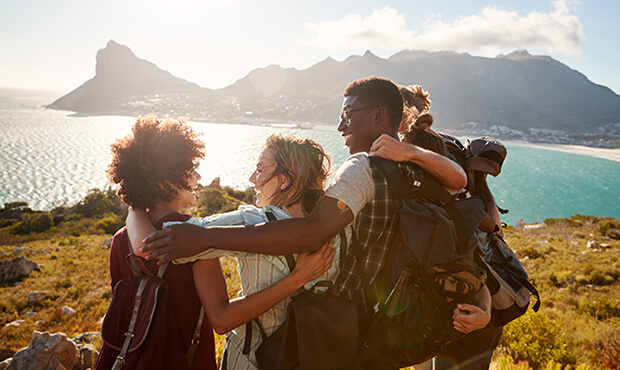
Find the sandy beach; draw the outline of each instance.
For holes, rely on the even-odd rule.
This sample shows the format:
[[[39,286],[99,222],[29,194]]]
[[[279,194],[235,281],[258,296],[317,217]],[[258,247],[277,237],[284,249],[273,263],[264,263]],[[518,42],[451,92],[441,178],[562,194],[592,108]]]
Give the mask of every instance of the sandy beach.
[[[594,157],[606,159],[618,162],[620,162],[620,149],[613,149],[597,148],[574,145],[548,144],[544,143],[532,143],[524,141],[506,141],[504,142],[514,144],[558,151],[586,155]]]

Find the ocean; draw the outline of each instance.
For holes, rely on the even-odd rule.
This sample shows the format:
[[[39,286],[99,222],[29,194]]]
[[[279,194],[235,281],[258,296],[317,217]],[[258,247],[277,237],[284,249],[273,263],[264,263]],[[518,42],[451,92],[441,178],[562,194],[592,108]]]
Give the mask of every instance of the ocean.
[[[135,118],[116,116],[91,116],[42,108],[62,95],[57,92],[5,89],[0,90],[0,206],[7,202],[24,201],[33,209],[48,210],[57,206],[74,204],[94,188],[102,189],[110,185],[105,174],[111,157],[110,144],[128,134]],[[620,218],[620,162],[577,154],[538,148],[505,141],[508,153],[501,175],[489,178],[489,183],[499,205],[511,211],[501,219],[509,224],[515,224],[522,220],[528,223],[541,222],[548,218],[568,217],[576,213]],[[206,145],[206,156],[199,168],[203,185],[208,185],[214,177],[219,177],[221,184],[243,189],[251,186],[248,179],[255,167],[257,156],[266,138],[275,132],[311,138],[321,143],[332,158],[332,168],[334,172],[349,154],[334,126],[320,126],[313,129],[299,129],[291,125],[261,126],[192,122],[193,127],[201,133]]]

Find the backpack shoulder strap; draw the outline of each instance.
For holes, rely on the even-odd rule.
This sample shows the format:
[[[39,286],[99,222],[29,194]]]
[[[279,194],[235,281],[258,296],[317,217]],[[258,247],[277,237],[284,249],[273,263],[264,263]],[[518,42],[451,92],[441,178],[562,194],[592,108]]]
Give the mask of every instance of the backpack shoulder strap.
[[[437,202],[444,204],[448,204],[452,202],[454,198],[442,186],[427,179],[417,179],[410,183],[404,176],[396,162],[375,156],[370,157],[371,165],[375,166],[380,173],[384,176],[392,192],[400,199],[409,195],[418,194],[423,197],[427,197]]]
[[[162,278],[169,264],[167,263],[160,265],[157,274],[155,275],[148,269],[144,263],[143,259],[135,254],[133,250],[131,242],[128,237],[129,254],[125,257],[130,266],[133,272],[133,276],[143,276],[156,277]]]

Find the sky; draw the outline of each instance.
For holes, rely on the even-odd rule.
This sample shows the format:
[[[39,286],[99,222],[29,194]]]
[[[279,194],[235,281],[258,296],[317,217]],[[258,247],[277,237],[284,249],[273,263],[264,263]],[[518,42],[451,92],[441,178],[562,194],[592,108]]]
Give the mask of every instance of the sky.
[[[225,87],[244,77],[252,70],[275,64],[285,68],[306,69],[328,57],[341,61],[352,55],[362,55],[367,49],[383,59],[403,50],[445,50],[469,53],[476,56],[493,57],[524,48],[534,55],[548,55],[583,74],[592,81],[620,93],[620,0],[523,0],[519,1],[445,0],[424,1],[412,0],[387,1],[367,0],[177,0],[173,1],[153,0],[0,0],[0,87],[52,90],[64,93],[70,92],[95,75],[96,53],[111,40],[129,47],[139,58],[147,60],[176,76],[209,88]]]

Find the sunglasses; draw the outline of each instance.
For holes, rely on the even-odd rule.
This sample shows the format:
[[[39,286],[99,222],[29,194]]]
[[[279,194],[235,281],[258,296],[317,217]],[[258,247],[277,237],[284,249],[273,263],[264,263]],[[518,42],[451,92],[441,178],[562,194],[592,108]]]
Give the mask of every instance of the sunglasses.
[[[378,108],[380,106],[369,106],[367,107],[358,108],[352,109],[346,109],[341,112],[340,119],[347,124],[349,124],[354,112]]]

